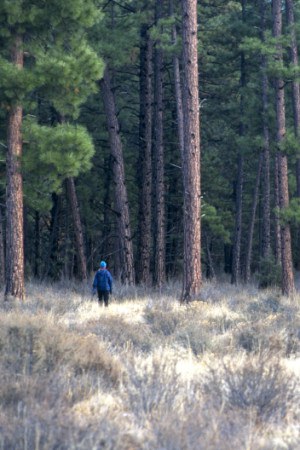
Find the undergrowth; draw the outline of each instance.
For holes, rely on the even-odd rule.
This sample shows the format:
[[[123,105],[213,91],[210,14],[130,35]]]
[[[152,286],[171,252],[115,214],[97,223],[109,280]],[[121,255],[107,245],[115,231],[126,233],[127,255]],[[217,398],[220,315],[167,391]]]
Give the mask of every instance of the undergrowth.
[[[205,284],[200,300],[183,307],[178,302],[178,289],[169,284],[162,293],[118,287],[109,308],[102,308],[90,296],[86,286],[71,284],[67,286],[41,286],[33,283],[28,286],[26,302],[22,303],[0,303],[0,449],[98,449],[151,450],[155,449],[176,450],[221,449],[279,449],[300,447],[300,407],[299,386],[300,364],[300,331],[299,298],[292,300],[282,297],[274,290],[257,291],[253,286],[241,291],[225,284]]]

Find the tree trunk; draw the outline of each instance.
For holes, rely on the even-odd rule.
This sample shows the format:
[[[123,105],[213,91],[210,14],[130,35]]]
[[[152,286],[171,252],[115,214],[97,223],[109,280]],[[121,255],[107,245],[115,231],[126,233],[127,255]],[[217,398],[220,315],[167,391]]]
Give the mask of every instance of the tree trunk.
[[[173,60],[174,83],[175,91],[176,106],[177,120],[177,128],[178,132],[179,146],[181,157],[183,160],[184,150],[184,122],[183,113],[182,94],[179,59],[178,56],[174,53]],[[177,40],[177,33],[176,26],[174,23],[172,30],[172,44],[176,46]],[[173,0],[170,0],[170,16],[172,17],[174,13],[173,8]]]
[[[111,213],[112,215],[111,195],[112,173],[112,155],[110,154],[107,159],[105,163],[105,171],[104,175],[105,179],[105,190],[104,201],[103,218],[103,222],[102,239],[103,243],[101,246],[101,253],[105,260],[109,254],[112,253],[112,248],[114,244]],[[99,264],[99,260],[97,264]]]
[[[199,105],[198,75],[197,24],[197,0],[182,0],[183,26],[183,68],[184,80],[183,87],[184,133],[184,153],[182,162],[183,172],[184,200],[183,223],[184,221],[184,257],[182,301],[187,302],[199,294],[202,282],[201,265],[201,215],[200,160],[200,128]]]
[[[0,287],[1,289],[4,285],[5,281],[5,256],[4,241],[3,222],[2,210],[0,206]]]
[[[238,160],[238,168],[236,188],[236,204],[235,223],[234,240],[233,244],[232,265],[231,284],[237,284],[239,279],[240,271],[240,263],[241,245],[242,223],[242,199],[243,195],[244,173],[244,159],[242,154],[240,154]]]
[[[166,251],[165,222],[165,194],[164,171],[164,157],[163,134],[163,58],[162,51],[159,47],[159,41],[156,42],[155,59],[154,65],[155,69],[154,118],[154,189],[155,193],[154,216],[155,231],[154,238],[154,278],[156,286],[160,288],[165,281],[166,277],[165,263]],[[156,22],[161,18],[161,9],[162,5],[160,0],[156,1]]]
[[[290,31],[291,45],[290,53],[292,66],[296,69],[298,68],[298,50],[297,43],[295,26],[294,9],[294,4],[293,0],[286,0],[286,4],[287,20]],[[296,80],[292,80],[292,95],[293,105],[294,127],[295,136],[299,141],[300,129],[300,95],[299,82]],[[300,159],[297,157],[296,166],[296,175],[297,197],[300,197]],[[297,241],[295,244],[298,248],[299,253],[299,237],[300,231],[298,226],[297,233]]]
[[[238,163],[238,168],[236,188],[236,201],[235,224],[235,228],[233,246],[232,274],[231,279],[231,284],[237,284],[238,282],[241,270],[240,266],[241,252],[242,219],[243,195],[244,173],[244,158],[241,150],[239,150]],[[244,125],[244,97],[243,90],[246,84],[245,61],[245,56],[242,50],[240,65],[241,70],[240,83],[241,90],[240,101],[240,117],[239,134],[242,138],[245,134]],[[242,0],[242,21],[245,22],[245,0]]]
[[[261,60],[262,80],[262,105],[263,111],[262,115],[263,125],[263,155],[262,178],[262,195],[263,199],[262,218],[262,238],[261,242],[262,246],[261,251],[262,258],[266,258],[270,256],[271,250],[270,215],[270,153],[269,136],[268,113],[268,78],[266,70],[267,70],[267,60],[265,55],[263,55]],[[261,0],[261,39],[264,44],[265,40],[265,31],[266,27],[265,10],[265,0]]]
[[[8,144],[6,164],[7,187],[6,196],[6,212],[7,216],[6,225],[6,281],[5,298],[7,299],[11,296],[23,300],[25,295],[24,280],[24,245],[23,222],[23,184],[20,163],[20,159],[22,155],[22,117],[23,113],[22,106],[18,105],[12,105],[9,113],[8,132]],[[12,61],[21,71],[23,67],[23,58],[22,39],[19,35],[15,40],[14,46],[12,52]]]
[[[289,295],[293,294],[295,290],[294,281],[292,259],[290,226],[286,223],[282,223],[281,228],[281,250],[282,272],[282,291],[284,295]],[[284,138],[286,133],[285,116],[285,107],[284,84],[283,80],[277,77],[275,81],[276,99],[276,111],[277,133],[277,143],[280,144]],[[281,211],[285,209],[289,204],[288,181],[288,169],[287,156],[279,150],[277,155],[278,163],[279,197],[279,206]],[[281,0],[273,0],[273,34],[276,39],[280,39],[282,35],[282,23]],[[277,54],[276,59],[279,64],[283,62],[282,47],[281,43],[278,41],[276,45]]]
[[[85,251],[85,246],[84,242],[82,225],[79,208],[75,185],[74,179],[71,177],[66,180],[67,192],[73,222],[74,226],[75,239],[76,243],[76,254],[78,266],[78,271],[80,276],[83,281],[87,281],[87,267]]]
[[[148,25],[143,24],[141,30],[140,72],[140,116],[139,139],[139,147],[140,151],[138,169],[139,201],[138,234],[137,269],[137,281],[142,284],[151,285],[150,267],[151,255],[151,204],[152,182],[152,80],[152,49],[153,45],[148,32]]]
[[[280,203],[279,200],[279,167],[278,156],[276,153],[275,157],[274,178],[274,202],[275,206],[274,219],[275,244],[275,260],[276,264],[281,265],[282,260],[281,247],[281,232],[279,216]]]
[[[34,274],[36,278],[38,278],[40,274],[40,223],[40,216],[38,211],[35,211],[35,226],[34,247]]]
[[[50,233],[49,244],[45,259],[46,263],[43,272],[43,279],[48,278],[49,274],[56,277],[57,275],[53,269],[54,266],[58,266],[58,252],[59,230],[59,218],[61,207],[61,197],[60,197],[53,193],[52,196],[52,200],[53,206],[51,212]]]
[[[246,254],[244,277],[244,281],[249,284],[251,273],[251,265],[252,253],[253,239],[255,220],[259,194],[259,190],[261,174],[263,156],[261,153],[259,160],[256,179],[253,197],[253,204],[252,204],[250,220],[248,232],[248,236]]]
[[[130,285],[134,284],[135,280],[133,252],[130,221],[129,216],[129,209],[127,192],[125,182],[125,175],[122,144],[116,110],[114,97],[111,89],[109,73],[107,67],[103,78],[100,83],[107,122],[111,152],[113,159],[113,170],[115,186],[115,203],[118,215],[118,227],[120,236],[121,246],[122,277],[122,281]]]
[[[206,278],[208,279],[212,279],[216,276],[214,268],[213,263],[211,252],[212,243],[207,233],[205,233],[206,254],[206,260],[207,258],[206,265]]]

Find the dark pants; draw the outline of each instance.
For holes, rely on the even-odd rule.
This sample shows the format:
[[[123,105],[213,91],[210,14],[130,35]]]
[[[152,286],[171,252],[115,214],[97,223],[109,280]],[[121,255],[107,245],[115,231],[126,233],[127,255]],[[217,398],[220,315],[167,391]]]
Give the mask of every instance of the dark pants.
[[[107,291],[97,290],[98,294],[98,300],[101,305],[104,299],[104,303],[106,307],[108,306],[109,296],[109,291]]]

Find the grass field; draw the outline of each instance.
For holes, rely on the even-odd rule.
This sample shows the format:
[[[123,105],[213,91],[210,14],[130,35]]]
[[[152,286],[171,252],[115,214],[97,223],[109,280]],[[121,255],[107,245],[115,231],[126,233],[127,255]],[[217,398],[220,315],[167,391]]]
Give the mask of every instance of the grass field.
[[[162,293],[118,287],[109,308],[100,307],[89,293],[89,288],[70,283],[48,286],[31,283],[27,287],[27,297],[24,303],[0,303],[0,450],[77,449],[145,450],[258,449],[300,449],[300,296],[293,299],[286,299],[274,290],[259,291],[254,287],[240,290],[227,284],[204,284],[200,300],[185,307],[178,304],[180,288],[174,285],[168,285]]]

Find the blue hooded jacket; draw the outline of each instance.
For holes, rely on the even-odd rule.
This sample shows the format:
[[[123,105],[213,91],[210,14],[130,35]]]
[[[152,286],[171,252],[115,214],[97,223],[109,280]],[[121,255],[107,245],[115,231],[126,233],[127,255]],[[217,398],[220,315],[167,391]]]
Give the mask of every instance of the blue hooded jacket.
[[[106,291],[112,291],[112,284],[113,280],[111,275],[109,271],[106,269],[99,269],[96,273],[94,278],[93,287],[94,289],[97,288],[97,290]]]

